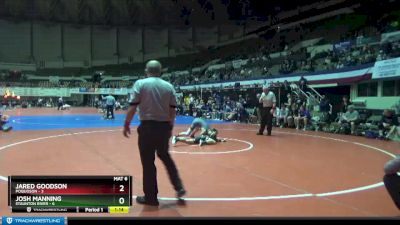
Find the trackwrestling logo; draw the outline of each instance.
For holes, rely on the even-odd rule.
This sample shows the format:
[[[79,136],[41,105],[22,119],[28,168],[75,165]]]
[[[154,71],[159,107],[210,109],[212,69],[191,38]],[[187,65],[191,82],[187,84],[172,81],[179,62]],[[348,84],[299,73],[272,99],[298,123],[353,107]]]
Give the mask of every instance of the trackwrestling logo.
[[[17,225],[21,224],[26,225],[50,224],[55,225],[64,225],[64,218],[62,217],[3,217],[2,220],[2,224],[5,225],[5,224],[12,225]]]

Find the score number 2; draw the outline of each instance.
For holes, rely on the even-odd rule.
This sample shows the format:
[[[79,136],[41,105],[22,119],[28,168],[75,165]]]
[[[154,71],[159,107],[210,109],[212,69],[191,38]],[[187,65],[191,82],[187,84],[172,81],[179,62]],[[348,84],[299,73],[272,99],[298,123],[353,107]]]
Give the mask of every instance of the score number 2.
[[[125,203],[125,199],[122,197],[120,198],[119,199],[119,204],[123,205]],[[119,191],[122,192],[124,192],[124,185],[120,185],[119,187],[120,187]]]

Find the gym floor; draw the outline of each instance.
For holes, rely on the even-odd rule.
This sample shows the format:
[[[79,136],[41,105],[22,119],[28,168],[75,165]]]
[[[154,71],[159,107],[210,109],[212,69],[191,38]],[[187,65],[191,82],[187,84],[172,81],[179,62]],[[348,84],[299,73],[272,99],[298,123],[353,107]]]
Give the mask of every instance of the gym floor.
[[[157,159],[160,205],[159,209],[134,204],[128,216],[173,217],[337,217],[398,217],[400,214],[385,189],[382,182],[384,164],[400,152],[400,143],[317,132],[274,128],[272,136],[256,136],[257,125],[213,122],[212,126],[218,129],[221,137],[228,138],[227,142],[211,146],[192,146],[180,143],[170,148],[187,190],[186,205],[177,204],[174,198],[174,192],[163,166]],[[132,175],[134,179],[133,195],[142,195],[142,171],[137,144],[137,136],[134,126],[139,123],[136,119],[132,126],[132,135],[128,140],[122,136],[122,126],[125,115],[118,112],[115,120],[104,120],[95,108],[74,108],[64,111],[53,109],[19,109],[5,112],[11,116],[10,125],[14,127],[13,131],[0,134],[0,215],[12,215],[7,205],[7,175]],[[188,117],[178,117],[174,133],[185,131],[193,118]],[[102,214],[74,214],[70,216],[110,216]]]

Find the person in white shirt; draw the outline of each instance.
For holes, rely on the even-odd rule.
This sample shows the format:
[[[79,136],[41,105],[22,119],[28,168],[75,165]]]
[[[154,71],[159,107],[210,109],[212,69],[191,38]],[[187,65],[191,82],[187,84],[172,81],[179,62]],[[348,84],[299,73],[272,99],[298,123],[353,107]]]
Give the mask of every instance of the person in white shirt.
[[[63,99],[61,96],[58,100],[58,110],[59,110],[63,107],[64,103]]]
[[[276,118],[276,125],[281,127],[281,128],[286,125],[287,125],[287,120],[289,112],[288,108],[284,105],[286,104],[282,104],[280,109],[277,109]],[[282,122],[283,120],[283,124]]]
[[[268,85],[264,85],[263,87],[263,91],[259,99],[259,103],[262,104],[261,113],[261,122],[259,131],[256,135],[263,135],[266,125],[267,127],[267,135],[271,137],[272,127],[272,121],[274,112],[276,105],[276,98],[275,94],[271,91]]]

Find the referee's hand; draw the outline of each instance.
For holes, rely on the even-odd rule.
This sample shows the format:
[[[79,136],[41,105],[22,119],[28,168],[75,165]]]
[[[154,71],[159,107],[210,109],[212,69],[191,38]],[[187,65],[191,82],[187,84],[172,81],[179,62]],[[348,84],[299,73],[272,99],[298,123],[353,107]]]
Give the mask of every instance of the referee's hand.
[[[124,128],[123,130],[123,134],[126,138],[130,138],[129,137],[131,133],[130,127],[130,123],[125,122]]]

